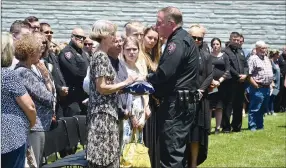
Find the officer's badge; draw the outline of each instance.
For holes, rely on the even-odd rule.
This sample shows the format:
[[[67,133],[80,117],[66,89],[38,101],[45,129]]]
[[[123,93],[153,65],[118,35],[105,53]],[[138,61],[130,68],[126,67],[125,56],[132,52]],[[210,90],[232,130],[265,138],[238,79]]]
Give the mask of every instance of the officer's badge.
[[[174,42],[170,42],[172,43],[169,43],[167,49],[169,54],[171,54],[175,51],[176,47],[176,44]]]
[[[71,56],[71,52],[66,52],[65,55],[66,58],[69,59],[70,59],[72,55]]]

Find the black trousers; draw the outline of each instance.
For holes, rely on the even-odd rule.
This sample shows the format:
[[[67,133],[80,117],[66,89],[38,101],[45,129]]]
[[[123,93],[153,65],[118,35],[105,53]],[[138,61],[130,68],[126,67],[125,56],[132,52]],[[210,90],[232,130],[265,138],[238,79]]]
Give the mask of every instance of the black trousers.
[[[223,102],[223,107],[224,105],[223,112],[222,121],[221,126],[224,131],[231,131],[231,128],[235,131],[237,132],[241,130],[242,124],[242,115],[244,96],[244,92],[245,90],[244,83],[241,83],[237,81],[231,80],[229,81],[225,81],[229,87],[225,88],[225,91],[227,94],[224,99]],[[231,113],[233,113],[233,118],[231,124],[230,121]]]
[[[280,88],[279,93],[275,99],[274,110],[276,112],[285,112],[286,110],[286,88],[284,86],[284,78],[280,78]]]
[[[184,109],[180,107],[178,102],[175,97],[170,97],[163,100],[158,111],[159,127],[160,133],[159,131],[160,153],[160,168],[183,168],[187,167],[187,158],[189,150],[188,151],[187,144],[189,141],[189,134],[191,125],[194,119],[196,108],[196,104],[191,104],[188,109]]]

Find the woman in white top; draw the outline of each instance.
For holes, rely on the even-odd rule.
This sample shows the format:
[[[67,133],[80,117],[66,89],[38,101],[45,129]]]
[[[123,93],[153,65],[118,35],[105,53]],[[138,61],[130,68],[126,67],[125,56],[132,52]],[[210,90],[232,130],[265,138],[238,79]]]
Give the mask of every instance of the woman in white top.
[[[137,135],[139,143],[143,143],[143,135],[142,128],[143,130],[145,124],[145,120],[149,117],[146,112],[151,111],[149,110],[148,101],[148,96],[140,95],[130,95],[126,97],[130,100],[123,100],[123,102],[126,102],[126,108],[128,111],[130,117],[126,120],[123,121],[123,142],[122,147],[126,144],[130,142],[133,130],[134,132],[135,130]],[[145,75],[147,75],[142,73],[148,72],[146,71],[147,67],[144,67],[137,64],[138,59],[139,55],[140,45],[139,41],[134,37],[130,36],[125,39],[123,46],[123,56],[122,61],[126,68],[128,76],[136,76]],[[119,105],[121,101],[119,99]]]

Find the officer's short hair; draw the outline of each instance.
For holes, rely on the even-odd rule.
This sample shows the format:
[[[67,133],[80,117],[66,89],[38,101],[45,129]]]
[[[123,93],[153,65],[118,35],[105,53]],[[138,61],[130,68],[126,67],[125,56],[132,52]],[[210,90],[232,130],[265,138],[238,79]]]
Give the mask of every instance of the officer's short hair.
[[[2,34],[1,41],[1,67],[7,67],[11,66],[14,54],[13,51],[13,39],[11,34],[7,32],[3,32]]]
[[[41,50],[41,46],[42,44],[38,41],[36,36],[34,35],[36,34],[27,34],[23,36],[24,37],[20,39],[15,42],[15,57],[20,61],[25,61],[30,57],[34,57],[38,55]]]
[[[40,20],[36,17],[34,16],[30,16],[26,18],[25,17],[25,21],[30,23],[39,21]]]
[[[25,28],[30,29],[31,27],[29,23],[25,21],[19,20],[17,20],[13,22],[10,28],[10,33],[12,34],[16,34],[20,32],[22,28]]]
[[[240,37],[240,34],[237,32],[232,32],[230,35],[230,40],[235,37]]]
[[[170,20],[172,20],[178,25],[182,25],[183,23],[183,21],[182,14],[178,8],[174,7],[166,7],[162,9],[158,12],[162,11],[160,12],[164,12],[165,16],[166,17]]]
[[[45,23],[40,23],[40,30],[42,33],[43,29],[44,26],[51,27],[50,24],[43,22]]]
[[[115,34],[117,30],[117,26],[110,21],[106,20],[98,20],[93,24],[91,33],[89,37],[91,39],[100,43],[102,39],[109,35],[115,35]]]

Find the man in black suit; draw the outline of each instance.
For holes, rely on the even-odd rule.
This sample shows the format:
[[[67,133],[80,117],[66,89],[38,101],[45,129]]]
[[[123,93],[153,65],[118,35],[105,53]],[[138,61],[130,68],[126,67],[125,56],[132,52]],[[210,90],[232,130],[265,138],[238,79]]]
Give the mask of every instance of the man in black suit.
[[[223,116],[222,121],[222,126],[223,132],[227,133],[231,131],[231,126],[233,132],[239,132],[241,131],[242,121],[242,114],[244,94],[245,86],[244,88],[244,83],[247,78],[248,74],[248,65],[245,57],[243,53],[241,52],[240,47],[240,40],[241,36],[240,34],[236,32],[232,32],[230,35],[229,43],[227,47],[225,48],[224,53],[229,59],[230,63],[230,67],[231,79],[227,81],[229,84],[229,88],[225,91],[229,94],[224,102]],[[233,119],[231,124],[230,125],[230,120],[231,112],[233,112]]]

